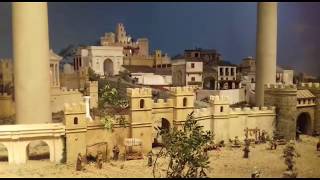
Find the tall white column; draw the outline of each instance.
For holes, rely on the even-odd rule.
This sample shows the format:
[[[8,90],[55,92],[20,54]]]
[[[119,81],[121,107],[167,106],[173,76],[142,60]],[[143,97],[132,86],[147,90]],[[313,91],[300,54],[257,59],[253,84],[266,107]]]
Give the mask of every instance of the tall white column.
[[[85,96],[83,97],[84,99],[86,111],[86,119],[90,121],[94,121],[93,120],[90,114],[90,96]]]
[[[264,106],[264,85],[268,83],[272,84],[276,83],[276,66],[277,44],[277,2],[258,2],[257,24],[257,28],[256,51],[256,86],[255,90],[256,98],[256,106]]]
[[[52,118],[50,104],[50,82],[49,59],[49,45],[48,22],[47,2],[12,2],[12,17],[13,39],[14,78],[16,113],[16,123],[21,124],[46,123],[52,121]]]

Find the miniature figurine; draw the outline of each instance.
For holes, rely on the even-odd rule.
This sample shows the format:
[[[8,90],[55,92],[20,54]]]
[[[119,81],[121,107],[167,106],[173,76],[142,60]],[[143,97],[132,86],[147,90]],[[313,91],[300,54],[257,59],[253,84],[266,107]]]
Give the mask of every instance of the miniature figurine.
[[[96,164],[97,162],[97,167],[98,169],[102,169],[103,161],[103,156],[101,151],[99,151],[97,155],[97,159]]]
[[[249,157],[250,148],[249,150],[250,145],[250,141],[247,139],[245,139],[245,146],[243,150],[244,152],[244,156],[242,157],[246,158],[250,158]]]
[[[76,171],[81,171],[83,169],[82,162],[82,157],[81,153],[78,153],[78,156],[76,164]]]
[[[119,153],[120,151],[118,146],[116,144],[113,148],[113,160],[117,161],[119,158]]]
[[[152,159],[153,154],[151,150],[147,155],[148,157],[148,166],[151,167],[152,165],[153,160]]]

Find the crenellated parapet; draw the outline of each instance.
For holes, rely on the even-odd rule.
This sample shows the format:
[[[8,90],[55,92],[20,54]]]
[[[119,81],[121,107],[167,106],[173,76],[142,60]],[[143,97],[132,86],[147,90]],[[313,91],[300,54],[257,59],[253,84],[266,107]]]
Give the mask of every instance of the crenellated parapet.
[[[210,96],[209,99],[210,104],[217,104],[215,105],[224,104],[229,104],[229,98],[226,96],[221,96],[215,95],[217,96]]]
[[[264,89],[266,95],[265,96],[265,100],[269,98],[268,94],[271,95],[277,95],[275,96],[282,95],[294,95],[294,97],[297,93],[297,86],[294,84],[285,84],[280,83],[276,84],[265,84]]]
[[[152,89],[150,88],[127,88],[127,96],[132,97],[143,98],[152,97]]]
[[[169,89],[170,93],[176,96],[187,96],[194,95],[194,88],[187,86],[183,86],[185,87],[169,87]]]
[[[313,89],[317,89],[320,90],[320,83],[315,83],[309,82],[311,83],[303,83],[299,84],[299,88]]]
[[[11,97],[12,95],[7,94],[9,93],[3,92],[5,93],[0,93],[0,98],[3,97]]]
[[[285,84],[280,83],[276,84],[265,84],[265,90],[292,90],[297,89],[297,86],[294,84]]]
[[[54,95],[67,95],[78,94],[82,93],[78,90],[80,89],[67,89],[66,87],[62,87],[59,89],[51,89],[51,94]]]
[[[163,99],[158,99],[154,101],[152,105],[153,108],[173,108],[173,99],[165,99],[167,100]]]
[[[12,64],[12,60],[8,58],[3,58],[1,59],[0,60],[0,65],[7,65]]]
[[[261,107],[255,107],[249,108],[251,107],[237,108],[230,108],[230,109],[229,113],[233,115],[240,114],[258,114],[271,113],[275,113],[276,111],[276,110],[275,106],[270,106],[266,107],[265,106]]]
[[[211,108],[201,108],[199,109],[194,109],[194,116],[195,118],[199,118],[204,117],[211,116],[212,114]]]
[[[85,108],[85,104],[82,102],[80,103],[65,103],[64,106],[64,114],[85,114],[86,110]]]

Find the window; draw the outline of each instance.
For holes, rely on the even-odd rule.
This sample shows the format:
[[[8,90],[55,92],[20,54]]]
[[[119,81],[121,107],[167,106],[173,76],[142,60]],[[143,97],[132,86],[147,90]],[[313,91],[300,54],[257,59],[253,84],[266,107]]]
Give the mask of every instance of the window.
[[[76,116],[74,119],[74,124],[78,124],[78,118]]]
[[[234,68],[231,68],[231,76],[234,76]]]
[[[220,75],[223,76],[223,70],[224,69],[220,68]]]
[[[193,63],[191,63],[191,68],[194,68],[195,66],[195,64]]]
[[[187,97],[183,98],[183,106],[186,107],[187,105],[187,98],[185,98]]]
[[[301,104],[301,100],[298,100],[298,104]]]
[[[140,108],[144,108],[144,99],[141,99],[140,102]]]
[[[191,77],[191,81],[195,82],[193,81],[195,81],[195,77]]]
[[[223,112],[223,106],[220,107],[220,112]]]
[[[195,57],[198,57],[200,55],[197,53],[195,53]]]

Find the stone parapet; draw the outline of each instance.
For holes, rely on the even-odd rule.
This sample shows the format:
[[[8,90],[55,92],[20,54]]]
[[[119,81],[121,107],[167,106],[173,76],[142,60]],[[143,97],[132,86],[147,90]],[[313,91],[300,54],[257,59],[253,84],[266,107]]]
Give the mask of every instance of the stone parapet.
[[[71,103],[65,103],[64,106],[64,113],[67,114],[78,114],[85,113],[86,109],[85,111],[85,105],[82,101],[81,103],[75,103],[69,104]]]
[[[237,108],[230,108],[230,112],[228,113],[233,114],[256,114],[269,113],[273,113],[277,112],[275,110],[275,106],[269,106],[267,107],[255,107],[249,108],[251,107]]]
[[[170,93],[176,96],[187,96],[194,95],[194,88],[189,86],[185,86],[183,87],[170,87],[169,89]]]
[[[220,96],[217,95],[213,96],[209,96],[209,100],[211,104],[229,104],[229,98],[226,96]]]
[[[141,98],[146,97],[152,97],[152,89],[150,88],[127,88],[127,96],[132,97],[137,97]]]
[[[162,99],[158,99],[154,101],[153,104],[153,108],[172,108],[173,106],[173,99],[166,99],[168,100]]]

